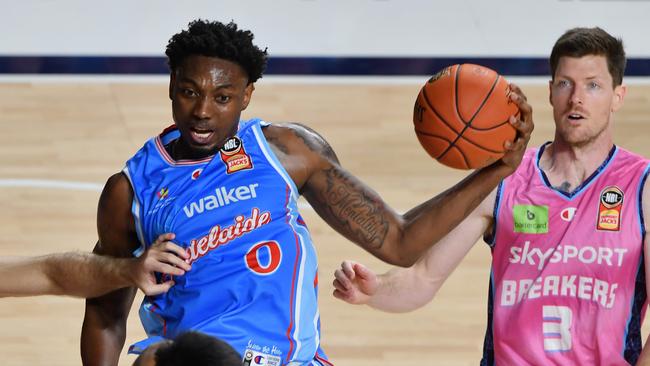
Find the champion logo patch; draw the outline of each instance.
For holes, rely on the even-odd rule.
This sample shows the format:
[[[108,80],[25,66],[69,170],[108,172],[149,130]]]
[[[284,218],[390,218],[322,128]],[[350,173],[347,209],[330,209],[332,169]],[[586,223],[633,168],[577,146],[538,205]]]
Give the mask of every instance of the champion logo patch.
[[[253,168],[252,160],[245,150],[242,142],[239,137],[233,136],[226,141],[220,152],[221,159],[225,163],[227,170],[225,171],[229,174],[239,171]]]
[[[597,230],[606,231],[620,231],[621,214],[623,206],[624,196],[624,192],[619,188],[615,186],[611,186],[604,188],[600,195],[597,223]]]
[[[577,210],[575,207],[570,207],[562,210],[560,215],[562,220],[568,222],[572,221],[576,213],[576,209]]]
[[[194,180],[198,179],[200,175],[201,174],[203,169],[202,168],[198,168],[193,171],[191,175],[191,179]]]

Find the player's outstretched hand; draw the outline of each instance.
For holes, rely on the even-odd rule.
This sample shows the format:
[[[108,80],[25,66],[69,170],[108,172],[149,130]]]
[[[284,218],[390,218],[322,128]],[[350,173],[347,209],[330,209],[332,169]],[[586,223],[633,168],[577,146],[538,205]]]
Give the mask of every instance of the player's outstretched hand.
[[[184,249],[169,241],[174,239],[175,235],[172,233],[167,233],[159,236],[151,247],[137,259],[132,267],[132,277],[134,284],[142,290],[145,294],[150,296],[160,294],[168,291],[175,283],[170,279],[162,283],[157,283],[155,275],[155,272],[176,276],[184,275],[185,271],[189,271],[192,267],[186,261],[189,257]]]
[[[335,278],[333,284],[335,288],[333,295],[337,298],[352,304],[367,304],[370,299],[377,291],[379,287],[379,281],[377,275],[369,269],[363,265],[353,261],[346,260],[341,263],[341,267],[334,272]]]
[[[532,113],[532,107],[528,104],[526,96],[518,86],[512,83],[509,85],[511,93],[509,95],[511,101],[517,104],[520,113],[518,119],[514,116],[510,116],[510,122],[517,131],[516,137],[514,141],[505,141],[504,146],[506,151],[505,155],[501,159],[503,163],[514,171],[520,163],[530,138],[532,132],[534,128]]]

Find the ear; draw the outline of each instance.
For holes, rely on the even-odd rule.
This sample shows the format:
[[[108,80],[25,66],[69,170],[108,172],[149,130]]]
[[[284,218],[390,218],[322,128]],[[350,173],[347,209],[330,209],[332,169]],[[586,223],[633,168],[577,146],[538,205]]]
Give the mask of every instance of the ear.
[[[624,98],[627,92],[627,86],[623,84],[616,86],[614,89],[611,112],[615,112],[621,108],[623,106],[624,102]]]
[[[250,82],[245,88],[244,92],[244,96],[242,108],[242,111],[246,109],[251,99],[253,91],[254,91],[255,87],[253,82]]]
[[[168,90],[170,100],[174,99],[173,98],[173,91],[175,83],[176,75],[174,71],[173,70],[170,74],[169,88],[169,92]]]

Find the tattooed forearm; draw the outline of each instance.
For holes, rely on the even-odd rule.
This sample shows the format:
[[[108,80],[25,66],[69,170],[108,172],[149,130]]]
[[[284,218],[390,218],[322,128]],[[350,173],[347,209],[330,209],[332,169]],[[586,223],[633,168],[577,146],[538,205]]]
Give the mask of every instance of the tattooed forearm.
[[[383,212],[382,204],[375,198],[368,195],[359,187],[359,183],[351,179],[339,170],[332,168],[324,171],[327,182],[327,190],[323,192],[326,203],[325,207],[330,211],[328,215],[339,224],[340,228],[352,235],[366,247],[377,249],[382,247],[387,235],[389,224]]]

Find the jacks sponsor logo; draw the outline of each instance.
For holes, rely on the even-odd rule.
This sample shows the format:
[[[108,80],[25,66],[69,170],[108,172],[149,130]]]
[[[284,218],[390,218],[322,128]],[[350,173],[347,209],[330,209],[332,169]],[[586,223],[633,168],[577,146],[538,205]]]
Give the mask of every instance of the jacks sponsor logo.
[[[543,234],[548,232],[548,206],[522,205],[514,205],[513,210],[514,232],[520,233],[539,234]]]
[[[226,172],[229,174],[239,171],[253,168],[252,160],[245,150],[242,142],[236,135],[227,140],[220,151],[220,155],[227,168]]]
[[[600,198],[597,222],[597,229],[604,231],[620,231],[621,212],[623,206],[624,194],[622,190],[615,186],[611,186],[605,188],[601,193]]]
[[[182,208],[188,218],[189,218],[217,208],[241,201],[252,199],[257,197],[256,189],[260,184],[255,183],[245,186],[239,186],[234,188],[220,187],[216,187],[214,195],[208,195],[199,199],[198,201],[192,202]]]

